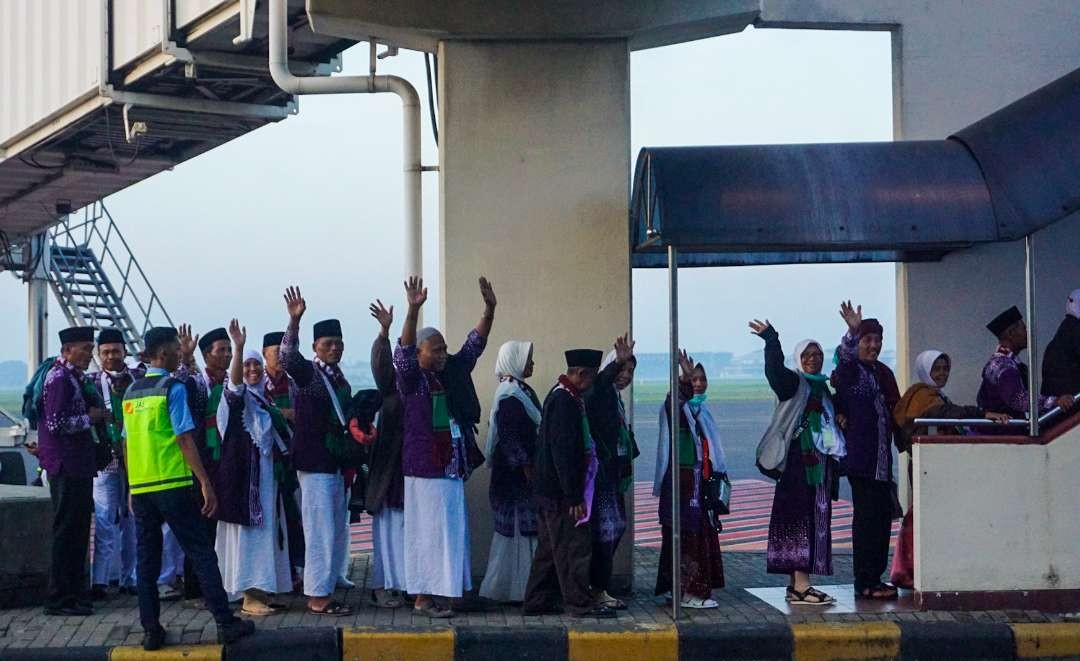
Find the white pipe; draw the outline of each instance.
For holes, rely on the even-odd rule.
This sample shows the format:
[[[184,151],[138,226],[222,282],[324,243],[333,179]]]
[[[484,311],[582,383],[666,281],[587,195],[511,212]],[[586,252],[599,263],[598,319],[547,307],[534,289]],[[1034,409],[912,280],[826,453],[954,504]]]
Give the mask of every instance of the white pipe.
[[[271,0],[269,4],[269,71],[275,83],[283,90],[291,94],[394,93],[401,99],[403,110],[404,199],[405,220],[405,276],[422,276],[421,156],[420,131],[421,122],[420,99],[416,89],[406,80],[397,76],[375,75],[364,76],[300,77],[294,75],[288,68],[288,45],[287,0]]]
[[[49,257],[49,244],[48,233],[43,231],[30,238],[29,260],[37,262],[33,271],[26,274],[28,287],[27,312],[28,344],[27,348],[28,366],[28,378],[32,377],[37,368],[47,356],[48,340],[48,290],[47,273]]]

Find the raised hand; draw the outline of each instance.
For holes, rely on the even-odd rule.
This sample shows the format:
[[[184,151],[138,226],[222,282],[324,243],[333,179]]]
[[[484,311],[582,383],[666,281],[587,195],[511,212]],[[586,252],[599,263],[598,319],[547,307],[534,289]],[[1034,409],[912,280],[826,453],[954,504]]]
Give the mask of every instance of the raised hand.
[[[246,343],[246,327],[241,327],[237,319],[233,318],[230,322],[228,329],[229,335],[233,343],[238,349],[242,349]]]
[[[688,355],[687,351],[684,349],[680,351],[678,359],[683,379],[688,380],[691,378],[694,370],[694,362],[692,357]]]
[[[388,310],[378,298],[375,302],[370,304],[369,309],[371,316],[378,321],[384,332],[388,332],[393,322],[393,305]]]
[[[630,359],[633,355],[633,350],[636,343],[629,340],[627,333],[615,339],[614,347],[616,354],[616,361],[620,363],[624,363]]]
[[[284,297],[287,307],[287,309],[291,322],[298,323],[306,311],[306,302],[297,286],[287,287]]]
[[[411,308],[419,308],[426,302],[428,295],[428,289],[424,287],[422,278],[415,276],[411,276],[404,284],[406,292],[406,300]]]
[[[984,417],[996,423],[1003,424],[1009,422],[1010,418],[1009,414],[992,412],[987,412]]]
[[[180,342],[181,353],[185,358],[189,358],[193,356],[198,343],[199,335],[193,336],[191,330],[191,324],[180,324],[178,331],[178,338]]]
[[[861,304],[857,308],[849,300],[841,303],[840,314],[850,329],[853,333],[857,331],[863,319]]]
[[[497,304],[497,300],[491,284],[485,277],[481,276],[479,279],[479,284],[480,292],[486,306],[489,310],[493,310]]]
[[[771,322],[767,319],[763,322],[759,320],[755,319],[748,323],[752,333],[762,337],[771,327]]]

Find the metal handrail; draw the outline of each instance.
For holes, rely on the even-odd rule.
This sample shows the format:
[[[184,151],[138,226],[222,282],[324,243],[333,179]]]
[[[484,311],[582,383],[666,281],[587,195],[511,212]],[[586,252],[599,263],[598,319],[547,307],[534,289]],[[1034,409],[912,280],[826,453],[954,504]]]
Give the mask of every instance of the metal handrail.
[[[971,419],[925,418],[915,418],[914,425],[921,427],[1008,427],[1029,426],[1030,418],[1026,417],[1022,419],[1012,419],[1003,423],[981,418]],[[1063,410],[1060,406],[1056,406],[1038,418],[1040,426],[1061,414]],[[1080,402],[1080,392],[1073,396]]]

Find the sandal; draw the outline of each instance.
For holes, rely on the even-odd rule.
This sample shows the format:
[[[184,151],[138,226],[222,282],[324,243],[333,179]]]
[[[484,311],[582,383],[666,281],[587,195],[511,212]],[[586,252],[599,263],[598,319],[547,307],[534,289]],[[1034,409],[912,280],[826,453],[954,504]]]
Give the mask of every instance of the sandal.
[[[377,608],[391,609],[395,609],[403,606],[403,602],[400,598],[393,595],[391,591],[385,590],[378,592],[373,590],[370,594],[369,599],[371,605]]]
[[[791,587],[788,592],[787,599],[788,603],[796,605],[810,605],[814,606],[823,605],[830,605],[837,601],[833,597],[813,587],[809,587],[806,591],[800,592]]]
[[[898,599],[898,593],[895,587],[884,583],[880,583],[872,588],[864,588],[855,592],[855,600],[893,601]]]
[[[352,615],[353,612],[351,607],[340,602],[331,601],[322,610],[316,610],[309,605],[306,610],[313,615],[321,615],[337,617]]]
[[[682,598],[681,607],[691,609],[714,609],[719,607],[718,602],[711,598],[690,597]]]
[[[602,591],[597,597],[597,602],[601,605],[605,606],[614,610],[627,610],[627,605],[621,600],[612,596],[605,591]]]
[[[413,614],[417,616],[426,617],[434,619],[445,619],[454,617],[455,613],[450,609],[440,607],[433,600],[422,606],[413,606]]]

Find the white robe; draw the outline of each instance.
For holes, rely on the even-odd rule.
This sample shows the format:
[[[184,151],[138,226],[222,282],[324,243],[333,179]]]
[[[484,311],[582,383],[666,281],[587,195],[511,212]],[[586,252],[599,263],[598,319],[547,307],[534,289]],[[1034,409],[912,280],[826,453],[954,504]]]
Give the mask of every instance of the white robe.
[[[405,543],[409,551],[405,559],[405,577],[407,593],[418,595],[432,595],[455,598],[472,589],[470,557],[470,544],[464,483],[461,479],[441,478],[431,479],[405,476],[404,514]]]
[[[274,479],[273,454],[260,455],[259,501],[263,512],[262,526],[247,526],[219,521],[215,546],[224,587],[231,602],[241,598],[245,590],[256,589],[271,593],[289,593],[292,589],[288,544],[283,511],[279,503],[277,485]]]
[[[479,592],[480,597],[500,602],[523,602],[534,556],[538,543],[538,536],[524,536],[520,534],[520,519],[515,513],[515,533],[513,537],[507,537],[497,532],[493,533],[487,568]]]
[[[372,572],[371,589],[406,590],[405,571],[405,537],[404,510],[385,507],[373,518],[372,531],[374,553],[371,560]]]
[[[301,514],[305,541],[304,594],[310,597],[325,597],[333,594],[347,551],[347,509],[342,475],[338,473],[321,473],[298,471],[301,493]]]

